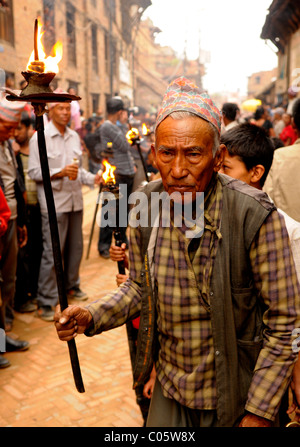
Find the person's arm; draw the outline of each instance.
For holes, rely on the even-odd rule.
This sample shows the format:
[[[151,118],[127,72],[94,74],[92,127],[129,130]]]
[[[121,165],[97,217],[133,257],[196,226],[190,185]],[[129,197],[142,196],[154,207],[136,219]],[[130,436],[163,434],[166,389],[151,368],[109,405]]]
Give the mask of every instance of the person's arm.
[[[130,320],[139,316],[141,304],[140,274],[142,266],[142,258],[139,249],[141,246],[139,233],[137,229],[132,229],[130,249],[133,261],[130,270],[130,276],[125,283],[121,285],[118,289],[101,298],[97,301],[88,305],[84,308],[74,305],[70,311],[70,306],[61,313],[59,307],[57,307],[55,319],[55,323],[58,336],[62,341],[67,341],[75,336],[79,333],[84,333],[88,336],[99,334],[104,331],[118,327]]]
[[[131,151],[131,146],[124,135],[121,130],[116,127],[112,127],[114,126],[109,127],[102,125],[100,130],[101,138],[101,142],[102,150],[105,150],[107,148],[107,144],[108,142],[112,142],[112,147],[113,151],[123,152],[126,153]]]
[[[263,317],[264,329],[263,338],[264,336],[263,346],[256,362],[245,408],[249,413],[274,422],[282,398],[289,384],[293,368],[297,355],[292,348],[293,330],[299,326],[299,303],[300,287],[298,283],[293,259],[288,235],[283,218],[277,211],[273,211],[261,227],[259,232],[250,249],[250,259],[256,287],[266,307]]]

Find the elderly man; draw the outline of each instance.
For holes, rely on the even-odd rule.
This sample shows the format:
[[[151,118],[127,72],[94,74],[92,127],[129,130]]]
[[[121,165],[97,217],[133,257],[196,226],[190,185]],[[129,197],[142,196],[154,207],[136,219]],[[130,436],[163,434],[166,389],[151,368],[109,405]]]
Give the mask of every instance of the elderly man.
[[[91,336],[120,325],[140,314],[140,326],[134,376],[134,386],[140,385],[150,372],[154,361],[157,375],[147,422],[147,426],[272,426],[275,422],[281,399],[289,383],[297,353],[292,348],[292,332],[299,323],[298,309],[295,303],[299,290],[286,230],[276,210],[265,194],[239,181],[217,174],[223,161],[224,145],[218,144],[222,117],[213,102],[186,78],[178,78],[169,85],[156,124],[156,140],[152,150],[162,179],[145,185],[143,192],[150,198],[151,192],[162,191],[182,197],[184,203],[192,198],[196,213],[199,192],[204,192],[204,226],[202,235],[196,233],[194,238],[187,237],[186,222],[180,226],[175,225],[175,210],[176,198],[169,223],[156,225],[152,228],[132,225],[130,241],[130,278],[114,292],[85,308],[71,306],[61,314],[58,307],[55,315],[56,327],[59,337],[67,341],[81,332]]]
[[[12,324],[14,316],[13,311],[13,306],[15,290],[18,248],[26,245],[27,239],[27,230],[25,224],[25,203],[23,195],[25,191],[25,187],[18,172],[16,160],[12,148],[10,139],[13,135],[14,131],[17,127],[21,117],[21,112],[24,107],[25,103],[12,103],[3,98],[0,100],[0,186],[3,191],[10,210],[10,217],[7,230],[0,239],[0,330],[8,329]],[[24,350],[28,349],[29,345],[27,341],[16,340],[6,335],[6,351]],[[6,358],[0,355],[0,368],[10,366],[10,361]]]
[[[88,172],[80,166],[82,153],[79,135],[67,126],[71,116],[71,105],[67,103],[51,103],[50,108],[50,121],[45,127],[45,135],[50,173],[58,224],[59,235],[64,265],[65,283],[68,298],[80,301],[87,299],[87,295],[80,289],[79,269],[83,250],[82,226],[83,208],[82,183],[92,187],[95,183],[100,183],[100,176]],[[30,140],[30,146],[28,166],[28,174],[37,184],[37,193],[41,211],[43,242],[43,249],[40,267],[37,292],[38,316],[46,321],[53,321],[54,309],[58,301],[58,293],[54,265],[51,237],[48,216],[38,149],[36,133]]]

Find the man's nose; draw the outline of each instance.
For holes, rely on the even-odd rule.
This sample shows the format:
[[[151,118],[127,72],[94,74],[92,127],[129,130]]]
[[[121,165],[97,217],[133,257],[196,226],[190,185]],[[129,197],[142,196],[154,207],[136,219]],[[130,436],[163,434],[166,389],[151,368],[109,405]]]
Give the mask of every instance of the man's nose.
[[[174,178],[180,178],[184,177],[188,174],[188,170],[187,170],[185,161],[185,157],[184,157],[180,155],[176,155],[176,156],[173,160],[171,168],[171,173]]]

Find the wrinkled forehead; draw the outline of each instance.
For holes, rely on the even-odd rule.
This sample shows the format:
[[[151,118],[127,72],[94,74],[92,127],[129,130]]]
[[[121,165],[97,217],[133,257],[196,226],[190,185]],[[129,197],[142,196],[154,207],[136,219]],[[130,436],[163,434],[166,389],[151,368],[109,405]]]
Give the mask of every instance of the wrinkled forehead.
[[[18,127],[19,123],[20,122],[5,121],[1,119],[0,120],[0,125],[2,129],[2,130],[6,130],[9,131]]]

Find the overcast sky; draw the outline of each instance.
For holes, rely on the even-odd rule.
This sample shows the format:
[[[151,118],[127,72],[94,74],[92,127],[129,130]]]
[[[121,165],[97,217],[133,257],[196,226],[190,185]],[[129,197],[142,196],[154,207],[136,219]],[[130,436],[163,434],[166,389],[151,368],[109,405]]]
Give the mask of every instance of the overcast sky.
[[[189,59],[197,59],[199,54],[199,45],[202,50],[210,52],[210,63],[206,63],[207,74],[203,80],[203,86],[208,90],[210,94],[225,91],[235,92],[239,90],[243,95],[247,90],[247,77],[256,72],[264,70],[270,70],[277,66],[277,57],[271,42],[268,46],[260,37],[261,32],[272,0],[254,0],[250,1],[240,0],[152,0],[152,5],[145,10],[143,17],[150,17],[154,24],[162,30],[156,38],[156,42],[162,45],[171,46],[182,57],[185,48]]]

